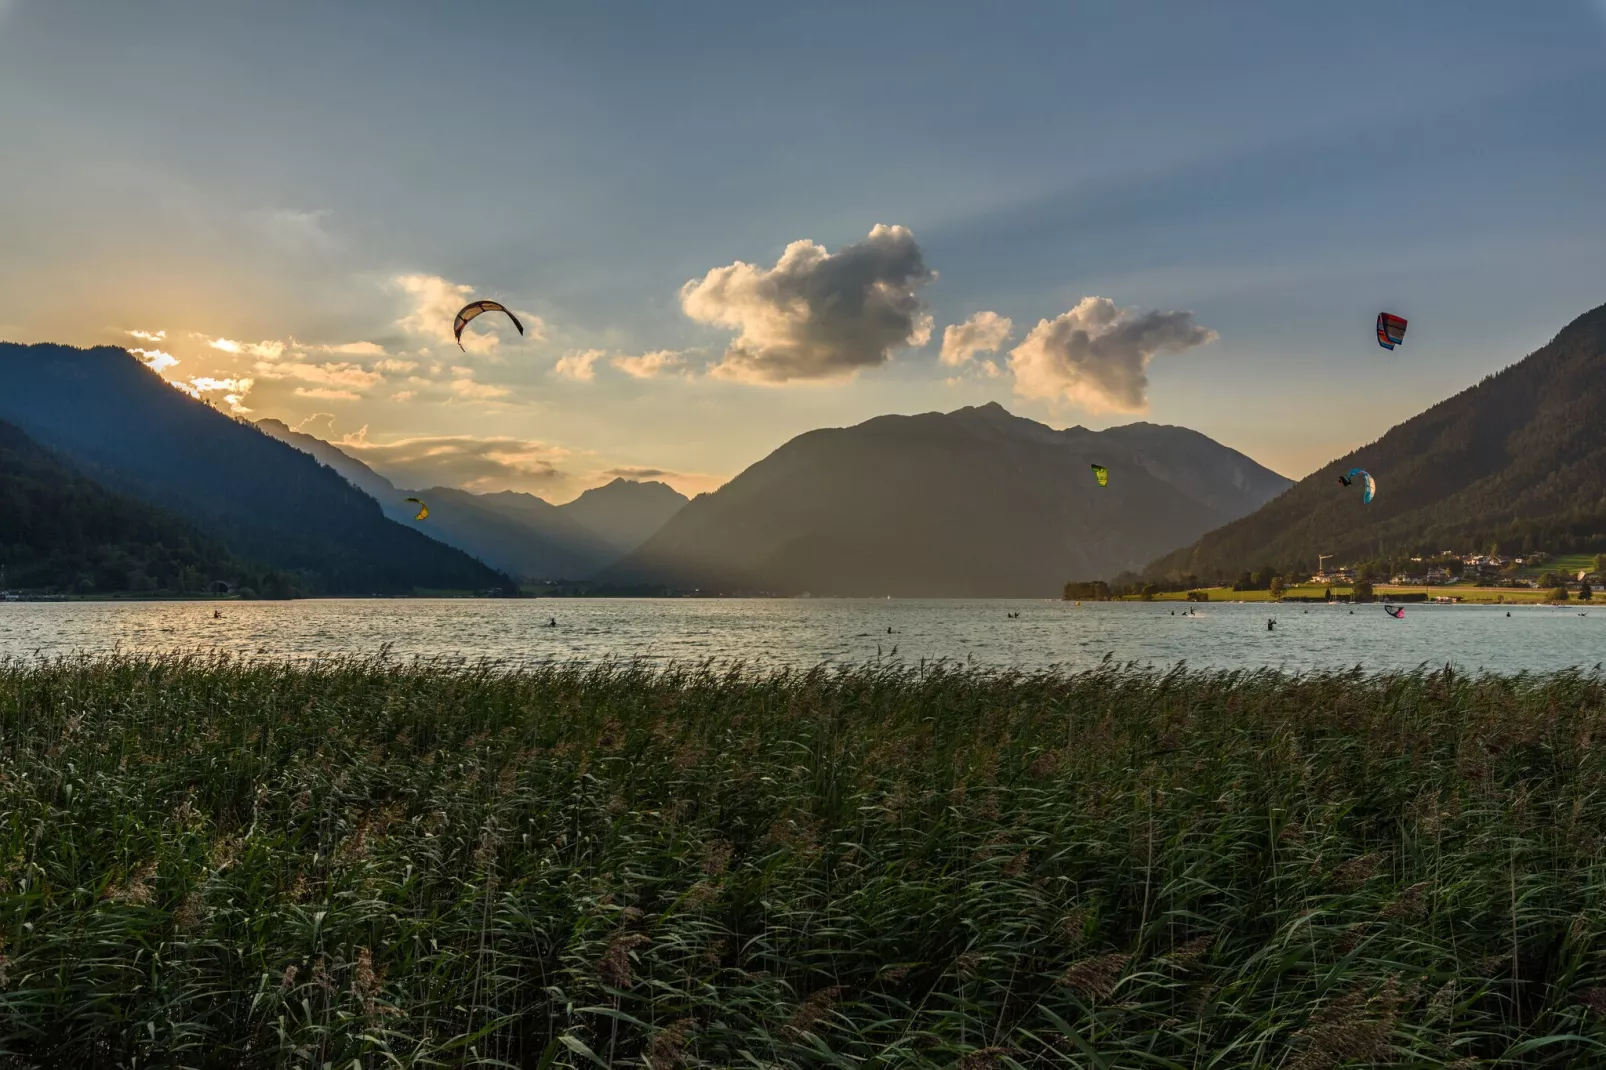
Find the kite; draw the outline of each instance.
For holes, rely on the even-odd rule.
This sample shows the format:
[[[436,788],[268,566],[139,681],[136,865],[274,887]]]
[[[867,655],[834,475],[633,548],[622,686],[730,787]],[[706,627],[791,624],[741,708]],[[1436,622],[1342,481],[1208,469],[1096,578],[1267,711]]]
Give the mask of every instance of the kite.
[[[427,519],[430,514],[429,508],[421,499],[414,497],[410,497],[403,500],[414,503],[419,506],[419,510],[414,519],[420,521]]]
[[[1376,328],[1379,345],[1386,349],[1393,350],[1396,345],[1402,344],[1407,327],[1408,320],[1385,312],[1378,315]]]
[[[1385,604],[1383,607],[1388,614],[1396,619],[1402,619],[1404,614],[1404,606],[1396,607]]]
[[[1105,466],[1098,464],[1091,464],[1090,467],[1094,474],[1099,486],[1104,487],[1108,486],[1108,472]]]
[[[458,312],[454,320],[453,328],[454,336],[462,350],[461,336],[464,329],[469,322],[485,312],[501,312],[507,315],[522,336],[524,332],[522,325],[514,314],[504,306],[494,301],[483,300],[468,304]]]
[[[1353,468],[1345,475],[1338,476],[1340,484],[1347,487],[1352,485],[1355,477],[1361,477],[1363,489],[1363,504],[1370,503],[1374,498],[1376,486],[1374,478],[1363,469]]]

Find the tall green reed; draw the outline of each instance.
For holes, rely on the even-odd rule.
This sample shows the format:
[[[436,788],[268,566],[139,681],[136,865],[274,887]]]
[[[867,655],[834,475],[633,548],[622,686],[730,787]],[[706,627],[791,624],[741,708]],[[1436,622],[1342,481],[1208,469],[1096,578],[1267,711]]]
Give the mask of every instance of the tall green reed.
[[[1495,676],[1150,672],[1112,665],[1073,676],[891,667],[768,674],[721,666],[555,665],[532,671],[381,658],[279,664],[201,656],[0,663],[0,1053],[31,1062],[156,1066],[1083,1066],[1087,1067],[1596,1066],[1606,1057],[1605,783],[1606,682],[1599,675]]]

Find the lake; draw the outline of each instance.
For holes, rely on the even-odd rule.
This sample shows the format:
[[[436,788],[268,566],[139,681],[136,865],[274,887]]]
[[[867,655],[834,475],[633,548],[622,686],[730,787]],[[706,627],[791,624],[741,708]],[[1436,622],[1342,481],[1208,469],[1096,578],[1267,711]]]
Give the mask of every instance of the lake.
[[[1400,621],[1386,616],[1380,606],[1208,603],[1189,613],[1178,603],[1084,603],[1013,600],[727,599],[327,600],[281,602],[120,602],[0,603],[0,658],[124,652],[224,651],[246,655],[296,659],[331,654],[376,654],[388,645],[393,656],[456,657],[525,665],[555,660],[648,659],[659,662],[740,661],[763,667],[941,660],[989,668],[1082,669],[1106,658],[1164,667],[1184,661],[1196,668],[1275,667],[1294,671],[1359,666],[1376,671],[1444,664],[1510,673],[1594,666],[1606,658],[1606,607],[1410,605]]]

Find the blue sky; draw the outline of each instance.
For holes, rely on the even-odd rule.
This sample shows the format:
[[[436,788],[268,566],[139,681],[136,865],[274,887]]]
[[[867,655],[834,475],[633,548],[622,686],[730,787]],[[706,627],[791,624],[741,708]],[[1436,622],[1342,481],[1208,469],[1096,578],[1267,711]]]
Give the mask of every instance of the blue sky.
[[[1150,420],[1194,427],[1296,477],[1529,352],[1606,294],[1606,6],[1596,2],[1291,5],[1238,3],[677,5],[153,0],[133,6],[71,0],[0,0],[0,338],[131,345],[206,397],[328,436],[407,481],[528,489],[560,501],[619,472],[662,472],[685,491],[709,490],[793,435],[817,426],[994,401],[1057,426]],[[442,335],[441,312],[466,293],[500,300],[531,318],[538,338],[486,331],[462,354]],[[944,329],[989,312],[993,348],[943,362]],[[1385,307],[1411,319],[1407,344],[1391,354],[1375,346],[1371,321]]]

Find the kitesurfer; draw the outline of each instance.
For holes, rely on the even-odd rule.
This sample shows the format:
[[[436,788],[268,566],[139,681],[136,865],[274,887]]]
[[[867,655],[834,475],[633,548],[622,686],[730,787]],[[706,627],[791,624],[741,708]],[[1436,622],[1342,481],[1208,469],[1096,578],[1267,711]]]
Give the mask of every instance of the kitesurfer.
[[[522,337],[524,333],[522,325],[513,313],[504,306],[494,301],[483,300],[468,304],[456,314],[453,325],[454,337],[462,350],[461,335],[468,322],[487,312],[502,312],[511,320]]]

